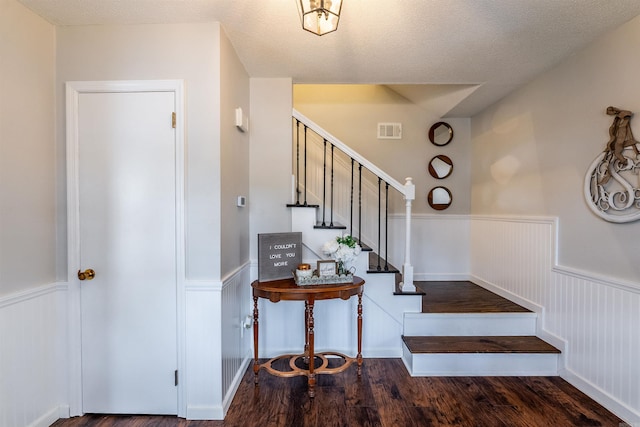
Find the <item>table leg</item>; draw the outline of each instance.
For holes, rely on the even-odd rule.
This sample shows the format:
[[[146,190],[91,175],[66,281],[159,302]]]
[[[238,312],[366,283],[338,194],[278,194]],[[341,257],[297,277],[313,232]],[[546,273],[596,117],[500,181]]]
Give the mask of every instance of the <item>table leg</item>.
[[[304,357],[304,363],[308,364],[309,362],[309,302],[305,300],[305,334]]]
[[[253,297],[254,302],[253,319],[253,329],[254,351],[254,362],[253,366],[254,376],[254,384],[258,385],[258,375],[260,368],[258,353],[259,324],[258,301],[258,296]]]
[[[309,344],[309,372],[308,381],[309,397],[312,398],[315,396],[315,389],[316,379],[314,369],[315,369],[314,344],[314,316],[313,312],[314,308],[314,301],[312,297],[308,303],[308,327],[307,332]]]
[[[358,295],[357,319],[358,339],[357,368],[357,373],[358,377],[361,377],[363,360],[362,355],[362,329],[363,321],[362,298],[362,292],[359,292]]]

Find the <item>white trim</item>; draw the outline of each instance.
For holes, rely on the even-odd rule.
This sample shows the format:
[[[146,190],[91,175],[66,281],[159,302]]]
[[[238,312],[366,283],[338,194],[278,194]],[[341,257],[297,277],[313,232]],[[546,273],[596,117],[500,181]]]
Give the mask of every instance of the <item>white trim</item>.
[[[27,426],[28,427],[48,427],[52,425],[56,421],[61,417],[59,417],[60,411],[60,406],[52,408],[44,414]]]
[[[559,361],[559,367],[564,369],[564,363],[569,347],[566,340],[550,332],[545,329],[545,311],[544,307],[511,292],[486,281],[476,276],[472,276],[470,281],[490,291],[530,310],[537,314],[536,325],[536,336],[537,336],[560,350],[562,355]]]
[[[440,214],[418,213],[413,213],[411,217],[414,220],[452,220],[460,220],[467,221],[471,219],[471,215],[455,214]],[[389,219],[404,219],[406,214],[397,212],[395,213],[389,213]]]
[[[185,286],[186,264],[184,211],[185,213],[185,145],[184,80],[131,80],[129,81],[71,81],[66,83],[66,154],[67,176],[67,236],[68,258],[67,268],[68,294],[68,333],[69,411],[70,415],[82,415],[81,340],[81,307],[79,282],[72,276],[79,264],[80,253],[79,242],[79,191],[78,182],[79,174],[77,161],[78,153],[78,129],[79,95],[85,93],[174,92],[175,98],[176,126],[175,130],[176,194],[176,281],[177,367],[180,372],[185,372]],[[184,417],[187,411],[186,404],[186,389],[181,382],[178,387],[177,416]]]
[[[469,215],[469,219],[478,220],[505,222],[530,223],[547,224],[555,224],[559,221],[557,217],[541,216],[527,216],[505,215],[497,215],[493,216],[489,215]]]
[[[572,385],[590,397],[622,419],[631,426],[640,426],[640,412],[631,408],[594,384],[586,380],[568,368],[562,371],[560,376]]]
[[[466,281],[471,280],[471,276],[467,273],[414,273],[414,282],[417,281]]]
[[[65,283],[52,283],[30,289],[0,297],[0,309],[42,296],[60,291],[67,291],[68,285]]]
[[[185,292],[221,292],[223,288],[223,281],[187,280],[185,282]]]
[[[552,271],[557,273],[592,282],[605,286],[617,288],[626,291],[638,294],[640,294],[640,283],[635,283],[609,278],[589,272],[565,266],[554,264]]]
[[[223,407],[220,405],[212,405],[208,406],[204,405],[188,405],[186,409],[186,414],[185,418],[188,420],[221,420],[224,418]]]
[[[231,281],[237,276],[243,273],[246,268],[250,268],[252,262],[251,260],[247,260],[241,265],[225,275],[221,280],[222,284],[223,282],[223,287],[226,287],[229,283]]]

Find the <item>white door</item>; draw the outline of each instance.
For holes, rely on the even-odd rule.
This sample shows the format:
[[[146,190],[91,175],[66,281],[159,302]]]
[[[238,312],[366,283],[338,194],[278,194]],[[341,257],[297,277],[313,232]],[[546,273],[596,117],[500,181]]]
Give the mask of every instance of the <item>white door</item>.
[[[177,414],[177,391],[174,375],[177,368],[176,239],[176,208],[175,131],[171,126],[176,96],[173,92],[133,92],[129,93],[80,93],[78,105],[78,181],[80,270],[93,269],[96,278],[80,282],[81,310],[82,408],[85,413],[122,413]]]

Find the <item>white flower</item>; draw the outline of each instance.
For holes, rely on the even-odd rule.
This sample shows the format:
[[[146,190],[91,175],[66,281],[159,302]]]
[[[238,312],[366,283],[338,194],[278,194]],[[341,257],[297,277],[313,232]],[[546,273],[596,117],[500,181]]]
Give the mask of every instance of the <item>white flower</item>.
[[[339,236],[327,242],[323,246],[323,253],[344,265],[351,263],[361,252],[361,248],[357,241],[349,235],[345,235],[341,237]]]
[[[328,241],[324,244],[323,248],[323,252],[327,255],[332,255],[339,249],[339,245],[336,239]]]

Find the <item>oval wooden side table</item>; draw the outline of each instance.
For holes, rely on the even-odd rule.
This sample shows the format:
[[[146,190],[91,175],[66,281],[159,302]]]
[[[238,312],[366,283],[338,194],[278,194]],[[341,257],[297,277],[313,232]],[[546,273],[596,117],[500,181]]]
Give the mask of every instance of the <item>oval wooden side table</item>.
[[[355,275],[352,283],[344,283],[298,286],[292,278],[265,282],[255,281],[251,284],[253,291],[254,309],[253,313],[254,353],[254,383],[258,385],[258,375],[261,368],[276,376],[287,377],[306,375],[308,379],[308,391],[311,398],[315,396],[316,375],[323,374],[336,374],[342,372],[355,362],[357,366],[357,374],[361,376],[363,359],[362,354],[362,296],[365,281]],[[258,301],[260,297],[275,303],[282,301],[305,301],[305,339],[304,352],[300,354],[288,354],[277,356],[262,364],[259,363],[258,347],[259,331],[259,322]],[[350,357],[341,353],[328,351],[315,354],[314,337],[314,307],[315,301],[333,299],[347,300],[356,294],[358,298],[357,311],[357,357]],[[273,367],[274,362],[284,359],[289,359],[288,370],[279,370]],[[337,367],[328,367],[328,357],[339,357],[345,362]],[[316,358],[321,362],[316,367]]]

